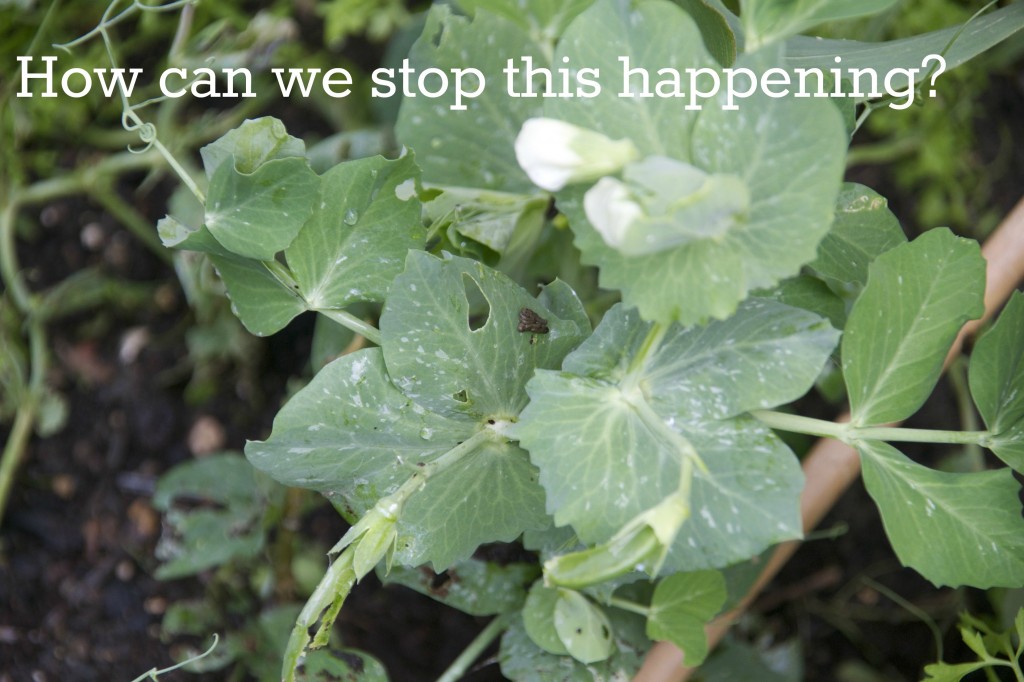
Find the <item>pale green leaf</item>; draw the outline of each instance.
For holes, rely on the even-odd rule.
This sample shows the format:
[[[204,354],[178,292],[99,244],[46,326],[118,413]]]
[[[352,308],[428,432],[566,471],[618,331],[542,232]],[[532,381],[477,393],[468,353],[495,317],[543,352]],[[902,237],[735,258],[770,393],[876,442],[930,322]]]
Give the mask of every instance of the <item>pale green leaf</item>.
[[[562,656],[568,655],[568,650],[562,641],[554,624],[554,615],[555,609],[561,591],[556,588],[546,587],[542,581],[537,581],[531,588],[522,610],[522,618],[525,631],[535,645],[549,653]]]
[[[991,447],[998,456],[1017,470],[1024,471],[1024,295],[1015,291],[996,323],[975,345],[971,356],[969,377],[971,392],[980,413],[993,436]]]
[[[608,659],[587,665],[567,656],[551,654],[538,647],[526,633],[521,619],[516,619],[504,634],[498,656],[502,674],[516,682],[620,682],[633,678],[642,663],[643,657],[651,644],[644,634],[643,618],[633,614],[613,609],[607,614],[614,633],[614,650]]]
[[[417,463],[431,461],[471,435],[476,427],[473,423],[455,421],[425,410],[400,392],[388,379],[380,349],[373,348],[348,354],[327,365],[277,413],[271,435],[266,441],[250,441],[246,447],[246,455],[252,464],[286,485],[308,488],[324,493],[351,517],[360,517],[380,499],[393,491],[413,473]]]
[[[924,671],[925,675],[924,682],[960,682],[964,677],[973,672],[989,666],[986,662],[977,662],[975,663],[966,663],[956,664],[938,663],[925,666]]]
[[[662,414],[672,414],[683,420],[688,413],[706,419],[723,419],[751,410],[777,406],[797,399],[810,389],[838,340],[839,334],[822,318],[812,313],[771,301],[751,299],[741,305],[735,315],[723,321],[715,321],[704,327],[673,327],[647,365],[644,374],[650,389],[653,407]]]
[[[683,663],[689,667],[699,666],[707,655],[708,645],[704,627],[720,610],[727,596],[726,584],[722,574],[716,571],[702,571],[700,572],[675,574],[660,581],[655,590],[650,606],[647,625],[647,633],[652,639],[672,641],[684,654]]]
[[[786,66],[790,68],[818,68],[824,71],[836,67],[835,57],[841,57],[843,69],[873,69],[881,75],[897,68],[918,69],[917,80],[928,77],[928,69],[921,69],[922,60],[928,55],[943,53],[950,41],[956,39],[943,56],[950,70],[1015,35],[1024,27],[1024,3],[1011,3],[970,22],[957,37],[962,26],[958,25],[929,33],[888,42],[876,43],[797,36],[787,41]],[[942,83],[940,78],[937,84],[940,89]]]
[[[230,561],[248,559],[258,554],[264,546],[263,514],[273,500],[281,498],[284,490],[260,475],[237,453],[223,453],[179,465],[161,477],[153,497],[153,507],[163,513],[167,529],[156,550],[157,558],[163,562],[156,572],[159,579],[172,579],[194,574]]]
[[[422,249],[426,234],[420,223],[420,203],[410,194],[404,194],[400,186],[413,183],[419,173],[411,154],[393,161],[378,156],[339,164],[322,176],[320,183],[319,201],[311,217],[285,252],[288,265],[310,309],[339,309],[361,300],[383,300],[393,279],[402,271],[406,255],[410,249]]]
[[[587,664],[602,661],[610,657],[614,650],[613,633],[611,626],[603,610],[580,593],[573,590],[559,589],[553,615],[554,628],[569,654],[578,661]]]
[[[713,422],[752,409],[789,402],[809,389],[833,347],[837,333],[817,316],[770,301],[750,301],[731,319],[700,328],[671,327],[638,376],[631,377],[627,371],[650,326],[622,305],[609,311],[593,335],[566,359],[563,372],[539,371],[527,387],[532,401],[523,412],[515,432],[541,470],[541,481],[548,493],[548,506],[558,525],[571,524],[584,542],[603,542],[639,513],[654,506],[678,488],[682,461],[694,447],[710,471],[694,478],[691,519],[684,525],[669,563],[677,570],[705,568],[737,561],[773,542],[801,534],[795,498],[802,480],[792,453],[767,429],[750,419]],[[635,383],[646,387],[640,396],[626,387]]]
[[[295,317],[307,309],[305,302],[298,293],[284,283],[261,262],[227,253],[223,255],[211,252],[208,256],[226,286],[228,295],[232,302],[232,309],[249,332],[257,336],[267,336],[281,330]]]
[[[746,41],[746,49],[750,51],[801,32],[822,22],[863,16],[878,13],[893,5],[898,0],[741,0],[741,15]]]
[[[1017,495],[1019,487],[1007,469],[962,474],[935,471],[914,463],[888,444],[875,441],[864,441],[857,444],[861,457],[866,487],[880,509],[887,534],[900,561],[916,570],[937,586],[969,586],[985,589],[995,586],[1024,587],[1024,524]]]
[[[592,4],[594,0],[569,0],[561,2],[554,2],[547,0],[458,0],[457,4],[472,13],[480,9],[493,13],[515,23],[529,34],[531,41],[540,44],[551,44],[558,37],[573,18]]]
[[[361,516],[380,499],[392,493],[415,473],[418,465],[434,460],[469,437],[479,426],[471,421],[456,421],[424,409],[398,390],[388,378],[380,349],[368,349],[347,355],[328,365],[278,413],[270,439],[248,443],[246,453],[252,463],[282,483],[321,491],[351,518]],[[514,540],[526,528],[543,528],[549,523],[544,513],[544,492],[537,483],[537,472],[524,451],[510,443],[484,442],[460,461],[433,476],[405,504],[398,521],[396,560],[403,565],[433,564],[439,571],[467,556],[482,542]]]
[[[459,187],[444,187],[442,192],[424,205],[426,219],[441,226],[446,224],[460,235],[484,245],[499,254],[504,254],[508,249],[517,228],[530,230],[534,225],[543,223],[549,200],[545,196],[515,194]]]
[[[796,458],[781,439],[755,419],[746,416],[720,422],[688,423],[683,431],[707,466],[709,473],[699,472],[695,475],[691,495],[691,516],[681,529],[665,563],[664,572],[687,571],[724,567],[760,553],[776,543],[803,537],[799,501],[804,482],[803,473]]]
[[[554,59],[556,65],[566,64],[573,68],[594,68],[600,71],[601,94],[591,98],[548,98],[544,104],[544,116],[565,121],[587,129],[598,131],[612,139],[630,139],[643,156],[658,155],[690,161],[690,136],[698,112],[684,109],[682,101],[669,97],[618,96],[631,91],[653,93],[659,80],[658,69],[716,68],[717,64],[704,49],[700,33],[692,18],[681,9],[667,2],[649,1],[632,4],[600,0],[576,18],[566,31],[558,45]],[[622,57],[628,59],[630,69],[644,68],[650,77],[645,84],[639,73],[627,82]]]
[[[345,680],[349,682],[388,682],[388,676],[382,663],[371,655],[361,651],[350,649],[331,649],[312,650],[306,653],[300,666],[296,672],[295,682],[320,682],[324,680]]]
[[[207,178],[211,180],[216,171],[225,161],[230,159],[239,173],[250,174],[267,162],[276,159],[296,157],[301,158],[305,157],[305,143],[300,139],[289,135],[283,123],[278,119],[271,117],[263,117],[255,120],[247,120],[212,143],[203,147],[200,152]]]
[[[538,529],[546,527],[549,521],[544,511],[545,495],[537,481],[538,473],[525,451],[510,443],[485,442],[473,453],[443,472],[432,477],[426,486],[406,503],[399,524],[398,550],[395,555],[396,560],[405,565],[433,564],[436,570],[441,570],[470,555],[477,546],[486,542],[512,542],[526,529]]]
[[[755,292],[755,295],[777,301],[786,305],[812,312],[826,319],[837,329],[842,329],[845,325],[847,312],[844,301],[820,279],[809,275],[800,275],[786,280],[772,289]]]
[[[682,7],[691,17],[699,27],[706,49],[721,66],[730,66],[736,58],[736,38],[725,16],[722,11],[706,0],[676,0],[676,4]]]
[[[194,228],[185,224],[171,215],[167,215],[156,223],[159,237],[165,247],[208,253],[231,254],[213,236],[205,226]]]
[[[881,254],[907,241],[898,221],[888,207],[886,199],[867,187],[846,182],[837,200],[834,224],[820,244],[817,259],[808,266],[836,292],[852,299],[858,295],[866,283],[870,263]]]
[[[881,254],[870,266],[868,282],[851,311],[842,339],[842,365],[851,403],[852,423],[858,426],[889,423],[903,419],[915,412],[930,394],[939,376],[944,358],[958,331],[965,322],[982,315],[985,267],[977,242],[956,237],[946,229],[935,229],[906,244]]]
[[[566,354],[579,344],[589,330],[576,323],[583,313],[565,313],[568,319],[560,317],[505,276],[473,260],[450,256],[442,260],[423,252],[409,252],[405,272],[394,281],[380,321],[385,357],[392,380],[412,399],[441,414],[506,419],[516,416],[528,400],[524,388],[535,368],[558,368]],[[547,321],[548,333],[518,332],[521,310],[528,309]],[[481,296],[486,310],[472,321],[480,327],[471,328],[469,300]],[[571,306],[582,312],[578,299]]]
[[[608,245],[589,222],[583,208],[584,187],[571,186],[558,194],[558,208],[569,217],[583,261],[599,267],[602,287],[620,289],[626,302],[638,308],[645,319],[691,323],[730,315],[749,290],[766,287],[797,273],[800,267],[814,258],[818,244],[829,228],[842,173],[846,137],[839,112],[827,101],[807,99],[773,99],[760,94],[744,100],[736,110],[725,110],[722,98],[706,102],[701,112],[683,110],[684,100],[671,97],[619,97],[623,68],[617,56],[629,56],[632,69],[642,65],[655,75],[660,68],[715,68],[715,62],[704,52],[694,23],[686,13],[671,4],[651,1],[621,10],[609,2],[599,2],[579,16],[567,32],[557,54],[569,57],[571,63],[601,64],[603,92],[580,107],[579,102],[554,98],[546,102],[545,115],[597,130],[612,138],[629,138],[643,154],[666,156],[689,163],[705,173],[739,178],[750,196],[749,210],[718,239],[699,239],[650,255],[627,256]],[[760,70],[772,65],[763,57],[741,59],[736,65]],[[636,75],[632,88],[642,87]]]
[[[462,99],[465,110],[450,110],[457,105],[453,78],[447,93],[435,98],[419,95],[403,98],[396,129],[399,142],[417,151],[425,182],[432,184],[493,189],[512,193],[535,194],[536,190],[516,161],[512,144],[525,120],[540,113],[541,98],[510,97],[506,90],[504,69],[509,58],[519,62],[522,57],[530,57],[534,66],[549,66],[543,46],[538,44],[521,28],[509,20],[480,9],[472,19],[453,15],[447,5],[435,5],[430,12],[422,35],[409,53],[410,66],[420,72],[429,67],[444,70],[474,68],[482,72],[487,85],[479,97]],[[464,88],[476,88],[475,76],[466,74]],[[515,80],[519,88],[524,85],[522,78]]]
[[[304,158],[283,158],[267,162],[249,174],[238,171],[233,164],[222,163],[211,178],[204,223],[216,239],[228,250],[240,256],[262,260],[271,260],[291,243],[313,211],[321,179],[312,171]]]

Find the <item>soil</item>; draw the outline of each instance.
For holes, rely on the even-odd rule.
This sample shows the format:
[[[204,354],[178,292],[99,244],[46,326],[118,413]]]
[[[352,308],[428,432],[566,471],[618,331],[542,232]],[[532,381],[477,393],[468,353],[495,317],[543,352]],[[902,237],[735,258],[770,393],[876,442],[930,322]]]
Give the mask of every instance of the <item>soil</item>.
[[[41,225],[37,234],[21,242],[19,255],[35,288],[58,282],[91,264],[116,278],[151,285],[150,304],[124,310],[109,306],[52,325],[48,330],[55,353],[49,382],[68,401],[68,420],[59,434],[32,440],[0,536],[0,682],[130,680],[152,668],[171,665],[172,642],[161,640],[161,616],[178,600],[202,598],[215,576],[212,570],[190,579],[156,581],[154,551],[161,532],[161,519],[150,503],[154,484],[163,471],[194,456],[189,437],[197,423],[212,426],[222,448],[240,450],[246,439],[264,437],[291,378],[306,375],[310,320],[299,320],[277,336],[254,343],[256,353],[245,366],[221,366],[216,393],[195,404],[186,398],[188,352],[184,335],[191,318],[173,271],[98,209],[77,200],[49,205],[26,217]],[[807,680],[916,680],[936,655],[932,632],[917,615],[888,596],[888,590],[929,615],[944,633],[947,661],[968,657],[953,627],[959,610],[989,611],[986,594],[969,590],[936,590],[911,570],[901,569],[889,546],[875,508],[861,485],[849,491],[821,526],[837,533],[807,542],[757,603],[754,614],[735,634],[769,644],[799,639]],[[386,664],[392,681],[433,680],[476,634],[485,621],[460,614],[399,586],[382,588],[371,577],[356,589],[339,620],[344,643],[373,653]],[[322,506],[301,527],[310,540],[330,544],[345,531],[344,521]],[[942,389],[911,425],[923,427],[959,423],[947,389]],[[162,215],[162,199],[125,192],[125,197],[154,219]],[[161,680],[224,680],[223,672],[196,676],[178,672]],[[473,674],[474,682],[503,679],[494,664]],[[907,454],[934,465],[936,452],[917,449]],[[136,355],[124,351],[129,338],[144,340]],[[999,198],[1005,205],[1016,201],[1016,185]],[[1007,120],[1024,120],[1019,101]],[[871,183],[885,194],[884,180]],[[911,199],[899,196],[895,207]]]

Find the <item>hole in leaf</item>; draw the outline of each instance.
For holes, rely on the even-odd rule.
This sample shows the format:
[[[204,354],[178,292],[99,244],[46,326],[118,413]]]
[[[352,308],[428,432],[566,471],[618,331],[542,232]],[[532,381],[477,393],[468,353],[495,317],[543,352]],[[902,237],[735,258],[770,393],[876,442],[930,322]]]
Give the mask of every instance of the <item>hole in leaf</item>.
[[[466,299],[468,304],[467,313],[467,323],[470,330],[473,331],[480,329],[486,325],[490,314],[490,307],[486,298],[474,279],[466,274],[463,274],[463,282]]]
[[[464,402],[462,403],[468,402],[468,397],[467,392],[463,389],[452,395],[453,399],[459,402]]]

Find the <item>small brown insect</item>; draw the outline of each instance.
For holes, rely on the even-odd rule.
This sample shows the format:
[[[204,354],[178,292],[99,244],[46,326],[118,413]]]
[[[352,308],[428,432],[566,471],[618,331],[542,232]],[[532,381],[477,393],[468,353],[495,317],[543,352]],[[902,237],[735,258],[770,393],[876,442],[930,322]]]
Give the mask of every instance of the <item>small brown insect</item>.
[[[549,333],[549,328],[546,320],[530,309],[524,307],[519,312],[519,322],[517,328],[518,331],[523,333],[528,332],[539,334],[545,334]]]

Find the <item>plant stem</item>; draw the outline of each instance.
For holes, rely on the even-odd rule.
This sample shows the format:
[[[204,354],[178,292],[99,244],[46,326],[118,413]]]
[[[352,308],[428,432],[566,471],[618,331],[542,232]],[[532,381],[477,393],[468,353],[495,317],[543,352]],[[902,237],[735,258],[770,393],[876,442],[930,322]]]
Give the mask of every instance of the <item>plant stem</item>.
[[[486,626],[449,667],[436,682],[455,682],[465,675],[469,667],[491,643],[498,636],[507,628],[516,612],[511,611],[498,615]]]
[[[382,339],[380,331],[375,327],[365,322],[359,318],[343,310],[331,309],[318,309],[317,312],[325,316],[379,346],[382,345]]]
[[[31,375],[27,392],[16,413],[15,421],[4,448],[0,464],[0,524],[3,519],[11,489],[35,423],[42,395],[47,364],[47,352],[43,324],[37,319],[31,319],[28,324],[30,348]]]
[[[920,429],[889,427],[855,427],[848,423],[836,423],[803,416],[771,411],[756,410],[749,414],[772,428],[787,431],[831,438],[850,444],[865,440],[877,440],[888,441],[987,445],[991,434],[987,431],[957,431]]]
[[[610,606],[624,610],[646,617],[650,614],[650,608],[641,604],[615,597],[611,597],[607,603]]]
[[[631,361],[628,371],[629,375],[639,374],[645,366],[650,356],[656,352],[668,330],[668,325],[654,323]]]

